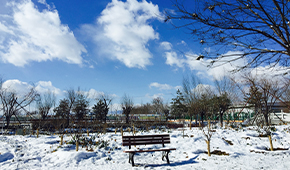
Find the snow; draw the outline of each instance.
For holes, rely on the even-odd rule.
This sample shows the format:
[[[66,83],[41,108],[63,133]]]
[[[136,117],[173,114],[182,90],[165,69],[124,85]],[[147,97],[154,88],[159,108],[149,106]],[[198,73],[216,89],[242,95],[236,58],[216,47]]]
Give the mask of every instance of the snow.
[[[161,159],[161,152],[139,153],[134,156],[136,166],[132,167],[128,160],[128,154],[122,151],[130,149],[122,146],[122,137],[120,132],[116,133],[96,134],[90,132],[90,136],[96,136],[95,141],[102,140],[108,141],[109,144],[107,148],[101,147],[93,146],[94,152],[87,151],[86,148],[80,147],[77,152],[75,145],[66,143],[60,147],[60,137],[57,135],[40,135],[38,139],[33,135],[19,136],[21,135],[0,136],[0,164],[1,170],[6,169],[94,169],[101,169],[105,170],[110,169],[180,169],[184,170],[189,169],[268,169],[277,169],[281,170],[290,168],[290,150],[286,150],[266,151],[269,146],[269,142],[268,138],[262,137],[258,137],[258,133],[254,127],[245,127],[241,129],[228,129],[217,127],[211,139],[211,151],[218,150],[228,153],[230,155],[217,155],[213,154],[209,157],[206,152],[207,146],[203,133],[199,128],[185,129],[183,138],[183,133],[181,129],[153,130],[146,132],[138,132],[137,135],[156,134],[165,134],[169,133],[171,137],[171,144],[166,145],[167,148],[177,148],[169,153],[170,165]],[[277,131],[273,133],[272,139],[274,148],[279,148],[290,149],[290,142],[289,125],[276,126]],[[143,148],[162,148],[161,145],[137,146],[131,149]],[[67,142],[71,140],[71,136],[68,133],[63,140]],[[124,132],[124,135],[132,135],[132,133]],[[230,141],[234,144],[232,145],[225,141]]]

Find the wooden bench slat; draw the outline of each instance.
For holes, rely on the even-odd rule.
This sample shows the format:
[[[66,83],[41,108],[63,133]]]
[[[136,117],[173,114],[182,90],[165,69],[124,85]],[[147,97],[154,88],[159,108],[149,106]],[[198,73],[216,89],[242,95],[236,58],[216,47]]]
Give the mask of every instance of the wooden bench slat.
[[[149,145],[158,144],[162,144],[164,148],[164,144],[169,144],[170,142],[170,135],[168,134],[162,134],[160,135],[149,135],[131,136],[123,136],[122,139],[122,145],[125,146],[129,146],[130,150],[132,145]]]
[[[170,148],[166,149],[162,149],[148,150],[138,150],[134,151],[132,150],[133,151],[127,150],[129,151],[122,151],[125,153],[133,153],[146,152],[150,152],[163,151],[167,151],[176,150],[176,148]]]
[[[129,138],[133,137],[138,138],[154,137],[163,137],[168,136],[168,137],[171,135],[167,134],[161,134],[157,135],[143,135],[129,136],[123,136],[123,138]]]
[[[147,143],[152,142],[160,142],[158,143],[162,144],[164,140],[164,142],[169,142],[170,144],[170,140],[168,139],[166,139],[162,140],[159,139],[155,140],[137,140],[139,141],[133,140],[127,141],[123,141],[123,143],[140,143],[149,142]]]
[[[164,139],[160,138],[153,138],[155,139],[149,138],[143,138],[145,139],[141,138],[136,139],[134,138],[130,138],[130,140],[128,139],[124,140],[123,138],[123,142],[134,141],[151,141],[156,140],[154,141],[161,140],[159,141],[166,140],[170,140],[170,138],[162,138]]]
[[[150,137],[144,138],[136,138],[133,137],[129,138],[124,138],[123,141],[134,140],[138,140],[136,141],[140,140],[138,141],[145,140],[153,140],[157,139],[162,140],[160,139],[165,139],[169,140],[171,138],[169,137],[162,137],[148,138]]]
[[[128,146],[132,145],[130,146],[135,145],[148,145],[159,144],[163,144],[162,142],[153,142],[155,141],[151,142],[142,142],[136,143],[131,141],[131,143],[123,143],[123,146]],[[164,141],[164,145],[165,144],[169,144],[171,142],[169,141]]]

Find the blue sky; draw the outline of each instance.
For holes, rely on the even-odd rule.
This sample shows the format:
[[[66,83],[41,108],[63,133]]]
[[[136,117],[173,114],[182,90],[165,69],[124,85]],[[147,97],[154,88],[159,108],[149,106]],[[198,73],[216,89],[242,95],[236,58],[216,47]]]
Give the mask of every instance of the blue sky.
[[[133,0],[122,1],[117,0],[16,0],[0,0],[0,74],[5,81],[5,85],[18,89],[32,83],[36,86],[37,90],[42,93],[49,89],[55,93],[59,99],[63,97],[66,89],[79,87],[84,91],[97,95],[105,93],[114,96],[113,103],[118,104],[125,93],[133,98],[135,104],[151,102],[154,97],[162,97],[165,103],[171,101],[182,84],[182,77],[193,74],[210,84],[213,77],[223,77],[227,71],[232,70],[237,65],[241,65],[244,61],[237,61],[233,64],[211,69],[206,68],[206,61],[198,61],[194,59],[204,50],[211,50],[197,42],[193,42],[190,34],[186,33],[186,29],[174,29],[170,22],[164,24],[163,17],[164,10],[173,10],[172,2],[168,0],[145,0],[141,1]],[[228,51],[228,53],[239,53],[239,51]]]

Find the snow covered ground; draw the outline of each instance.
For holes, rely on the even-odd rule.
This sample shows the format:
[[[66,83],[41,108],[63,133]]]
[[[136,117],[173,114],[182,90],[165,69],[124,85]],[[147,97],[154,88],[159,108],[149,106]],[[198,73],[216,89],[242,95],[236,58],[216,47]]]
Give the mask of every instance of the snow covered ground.
[[[207,148],[205,137],[200,129],[196,128],[192,128],[192,130],[186,129],[184,138],[181,129],[160,131],[161,130],[152,130],[149,132],[138,132],[137,135],[170,133],[171,139],[171,144],[165,146],[169,148],[176,148],[176,151],[171,151],[169,156],[170,164],[161,160],[161,152],[145,153],[136,154],[134,158],[136,166],[132,167],[128,162],[128,154],[124,153],[123,150],[128,150],[128,147],[122,147],[122,138],[120,133],[94,134],[90,134],[91,136],[96,135],[95,141],[108,141],[108,147],[93,146],[93,152],[80,147],[79,152],[75,151],[75,145],[67,144],[60,146],[60,139],[58,135],[42,135],[38,138],[29,135],[25,136],[0,136],[0,169],[71,169],[100,169],[104,170],[113,169],[183,169],[244,169],[273,169],[277,170],[290,169],[290,150],[266,151],[269,146],[269,142],[268,138],[258,137],[258,132],[254,130],[254,127],[246,127],[237,131],[233,129],[216,128],[211,140],[211,151],[218,150],[228,153],[230,155],[217,155],[213,154],[210,158],[205,152]],[[273,133],[273,142],[274,148],[281,148],[290,149],[290,140],[289,125],[276,126],[277,131]],[[64,141],[71,141],[71,136],[65,134]],[[137,146],[137,148],[162,147],[160,146]],[[125,132],[124,135],[130,135],[133,133]],[[230,141],[233,145],[229,145]]]

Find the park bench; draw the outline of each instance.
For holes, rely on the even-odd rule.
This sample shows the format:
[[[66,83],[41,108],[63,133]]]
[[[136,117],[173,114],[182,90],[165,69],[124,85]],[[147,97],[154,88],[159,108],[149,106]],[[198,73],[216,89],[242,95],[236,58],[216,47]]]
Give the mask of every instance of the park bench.
[[[123,136],[122,139],[122,145],[125,146],[129,146],[129,149],[131,149],[131,146],[142,145],[149,145],[162,144],[163,147],[165,147],[165,144],[169,144],[170,142],[170,135],[168,134],[159,134],[157,135],[147,135],[129,136]],[[169,160],[168,155],[171,150],[176,150],[176,148],[163,148],[159,149],[144,149],[130,150],[126,150],[122,152],[129,153],[129,164],[131,161],[133,167],[134,165],[134,156],[136,153],[147,152],[153,152],[162,151],[162,159],[163,161],[165,157],[166,159],[168,164],[170,164]]]

